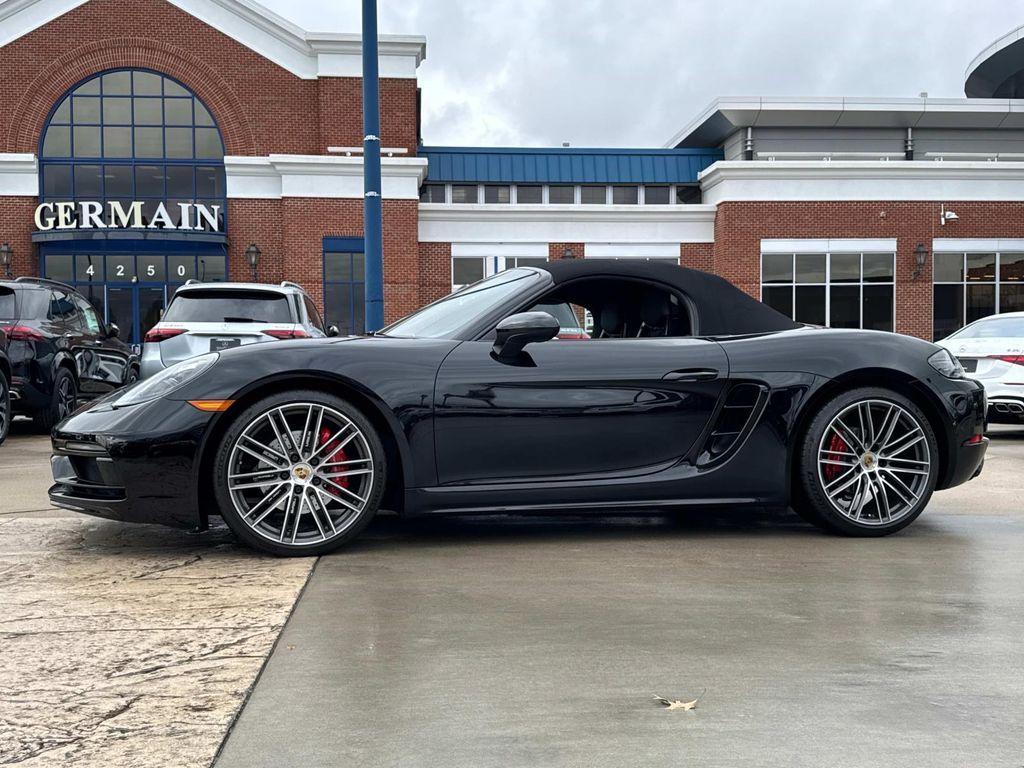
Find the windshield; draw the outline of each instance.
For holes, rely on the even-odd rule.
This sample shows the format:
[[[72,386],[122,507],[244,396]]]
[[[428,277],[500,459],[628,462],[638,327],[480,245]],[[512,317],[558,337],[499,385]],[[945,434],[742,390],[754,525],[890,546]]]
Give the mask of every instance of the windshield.
[[[422,338],[450,338],[459,330],[477,318],[491,311],[528,285],[540,279],[540,275],[532,269],[514,268],[473,284],[450,296],[432,304],[384,329],[381,334],[388,336]]]
[[[285,295],[263,291],[211,290],[198,291],[194,290],[177,294],[161,319],[162,322],[192,323],[202,322],[225,323],[266,323],[289,324],[294,322],[289,302]]]
[[[977,322],[948,337],[952,339],[999,338],[1024,338],[1024,317],[996,317]]]

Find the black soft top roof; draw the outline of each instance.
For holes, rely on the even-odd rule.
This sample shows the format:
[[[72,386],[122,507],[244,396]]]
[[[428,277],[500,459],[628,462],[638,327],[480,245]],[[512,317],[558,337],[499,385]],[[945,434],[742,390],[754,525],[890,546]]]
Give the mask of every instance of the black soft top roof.
[[[686,295],[695,305],[698,316],[698,333],[703,336],[734,335],[788,330],[796,328],[799,324],[750,296],[721,277],[669,263],[645,260],[582,259],[550,261],[538,267],[550,272],[556,285],[587,277],[608,277],[629,278],[663,284]]]

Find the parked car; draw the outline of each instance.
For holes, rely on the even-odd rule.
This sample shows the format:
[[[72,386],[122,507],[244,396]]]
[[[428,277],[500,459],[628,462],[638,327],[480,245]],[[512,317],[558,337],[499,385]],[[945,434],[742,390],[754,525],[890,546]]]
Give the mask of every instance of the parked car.
[[[89,400],[136,381],[139,375],[139,360],[130,347],[118,338],[119,330],[115,324],[105,325],[94,306],[71,286],[48,280],[22,277],[12,281],[0,281],[0,329],[7,335],[11,374],[10,394],[13,413],[31,416],[39,430],[47,431],[77,408],[79,400]]]
[[[57,506],[121,520],[201,528],[218,513],[242,542],[279,555],[312,555],[332,550],[357,536],[381,507],[406,515],[626,510],[745,505],[792,507],[824,529],[852,536],[880,536],[900,530],[921,514],[934,491],[963,483],[980,473],[985,453],[983,390],[945,349],[919,339],[884,332],[804,328],[716,276],[657,262],[566,260],[505,271],[428,306],[371,336],[233,348],[194,357],[74,415],[54,432],[51,501]],[[584,308],[595,317],[595,337],[573,342],[553,341],[562,325],[539,305],[564,303]]]
[[[0,444],[4,443],[9,433],[12,415],[11,410],[10,383],[12,375],[10,361],[8,354],[8,340],[5,332],[0,329]],[[4,293],[0,291],[0,316],[3,312],[2,305],[7,300]]]
[[[158,324],[145,334],[141,368],[142,378],[147,378],[172,365],[199,355],[251,344],[289,339],[321,338],[338,335],[336,327],[326,327],[314,303],[299,285],[285,281],[278,286],[246,283],[204,283],[192,281],[177,289]]]
[[[988,402],[988,421],[992,423],[1024,424],[1024,312],[1014,312],[986,317],[971,323],[938,343],[956,356],[968,375],[984,384]]]

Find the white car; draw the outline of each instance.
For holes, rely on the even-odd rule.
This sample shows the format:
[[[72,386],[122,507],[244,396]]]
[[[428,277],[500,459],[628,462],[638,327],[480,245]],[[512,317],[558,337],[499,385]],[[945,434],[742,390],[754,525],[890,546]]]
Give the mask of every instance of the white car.
[[[993,423],[1024,424],[1024,312],[1013,312],[990,316],[976,321],[937,343],[944,347],[960,360],[968,376],[981,382],[985,389],[988,402],[988,420]]]
[[[326,327],[315,305],[300,286],[286,281],[279,286],[243,283],[203,283],[191,281],[178,288],[158,324],[146,333],[141,362],[141,378],[146,378],[178,362],[200,355],[242,345],[290,339],[319,338],[339,335],[335,326]]]

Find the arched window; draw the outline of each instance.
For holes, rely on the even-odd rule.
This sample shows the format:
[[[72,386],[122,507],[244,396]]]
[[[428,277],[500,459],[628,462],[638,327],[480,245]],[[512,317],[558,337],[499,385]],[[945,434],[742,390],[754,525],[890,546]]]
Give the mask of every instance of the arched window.
[[[191,279],[222,282],[227,277],[224,146],[220,132],[208,108],[180,82],[156,72],[138,69],[119,69],[96,74],[73,87],[54,107],[40,139],[40,206],[37,213],[39,229],[32,237],[39,244],[41,275],[73,285],[91,300],[105,320],[119,325],[123,338],[136,344],[156,321],[176,287]]]
[[[219,205],[223,217],[225,192],[223,140],[210,112],[193,93],[169,77],[147,70],[118,70],[98,74],[80,83],[58,102],[40,139],[40,183],[42,202],[71,201],[142,202],[144,224],[149,225],[159,204],[163,202],[175,226],[182,225],[180,202]]]

